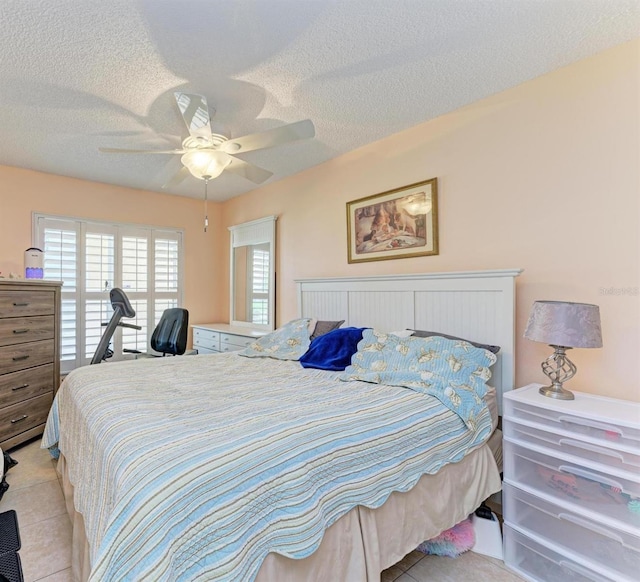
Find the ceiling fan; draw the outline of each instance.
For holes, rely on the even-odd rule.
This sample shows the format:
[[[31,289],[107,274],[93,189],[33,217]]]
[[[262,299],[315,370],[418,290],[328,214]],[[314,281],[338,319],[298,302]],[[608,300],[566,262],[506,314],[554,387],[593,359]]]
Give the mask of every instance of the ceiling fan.
[[[183,140],[181,149],[161,150],[150,150],[107,148],[99,148],[100,152],[111,153],[156,154],[180,154],[183,167],[162,188],[175,186],[191,175],[206,182],[217,177],[224,171],[232,172],[257,184],[262,183],[271,177],[273,173],[233,155],[272,147],[296,140],[311,138],[315,136],[315,129],[311,120],[300,121],[262,132],[231,139],[227,136],[212,132],[210,111],[203,95],[174,92],[176,102],[190,135]]]

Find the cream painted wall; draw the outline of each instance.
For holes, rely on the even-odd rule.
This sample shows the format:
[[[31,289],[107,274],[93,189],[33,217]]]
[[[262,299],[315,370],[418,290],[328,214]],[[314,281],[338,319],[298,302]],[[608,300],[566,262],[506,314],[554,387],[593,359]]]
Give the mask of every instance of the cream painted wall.
[[[517,335],[521,338],[532,302],[537,299],[556,299],[600,304],[605,347],[593,350],[573,350],[570,355],[579,368],[577,377],[567,385],[576,390],[640,401],[639,199],[640,195],[640,40],[608,51],[360,149],[299,174],[224,203],[222,225],[227,226],[273,214],[278,215],[278,323],[282,323],[296,316],[295,278],[305,277],[369,275],[520,267],[526,269],[517,282]],[[439,179],[440,256],[347,265],[345,202],[433,177]],[[517,384],[546,380],[539,369],[540,362],[552,352],[549,347],[520,338],[517,345]],[[217,294],[228,304],[228,260],[224,274],[218,279]]]
[[[184,229],[185,273],[184,306],[189,309],[191,323],[219,320],[223,317],[225,304],[214,294],[218,283],[218,268],[226,258],[219,243],[221,212],[218,204],[210,204],[209,211],[210,228],[206,235],[203,231],[203,207],[201,201],[183,197],[160,194],[74,179],[11,167],[0,166],[0,272],[7,277],[10,272],[23,273],[23,252],[31,245],[32,213],[38,212],[91,219],[106,220]]]

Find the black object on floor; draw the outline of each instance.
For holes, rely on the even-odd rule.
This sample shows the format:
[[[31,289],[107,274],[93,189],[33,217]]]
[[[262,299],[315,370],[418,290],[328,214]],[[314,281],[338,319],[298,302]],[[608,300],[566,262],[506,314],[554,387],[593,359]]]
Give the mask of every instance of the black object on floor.
[[[8,454],[9,453],[4,452],[3,454],[3,458],[0,462],[3,462],[3,467],[2,478],[0,482],[0,500],[3,496],[8,489],[9,485],[6,481],[6,475],[7,471],[19,463]],[[4,582],[1,580],[0,578],[0,582]]]
[[[0,513],[0,582],[23,582],[23,577],[20,558],[17,552],[21,546],[16,510],[11,510]]]
[[[0,554],[0,582],[24,582],[20,558],[16,551]]]
[[[17,461],[11,457],[8,453],[4,452],[3,451],[4,472],[5,476],[9,469],[10,469],[19,463]]]
[[[16,510],[10,510],[0,513],[0,555],[9,552],[15,552],[19,550],[21,546]]]
[[[491,520],[493,519],[491,509],[484,503],[482,503],[481,506],[476,509],[475,514],[477,517]]]

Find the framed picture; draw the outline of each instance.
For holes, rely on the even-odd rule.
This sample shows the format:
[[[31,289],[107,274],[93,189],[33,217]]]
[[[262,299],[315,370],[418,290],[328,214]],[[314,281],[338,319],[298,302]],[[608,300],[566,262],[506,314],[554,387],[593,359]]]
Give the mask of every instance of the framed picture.
[[[348,262],[352,263],[432,255],[438,255],[437,198],[437,178],[428,180],[352,201],[347,203]]]

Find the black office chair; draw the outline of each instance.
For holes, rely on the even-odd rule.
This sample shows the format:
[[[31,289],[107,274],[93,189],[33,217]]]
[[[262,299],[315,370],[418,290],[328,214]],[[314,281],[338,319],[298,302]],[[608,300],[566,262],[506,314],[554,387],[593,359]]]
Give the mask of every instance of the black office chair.
[[[168,354],[175,355],[181,355],[185,353],[187,342],[188,323],[189,317],[188,310],[181,308],[169,308],[164,311],[151,337],[151,348],[157,352],[161,352],[164,357]]]

